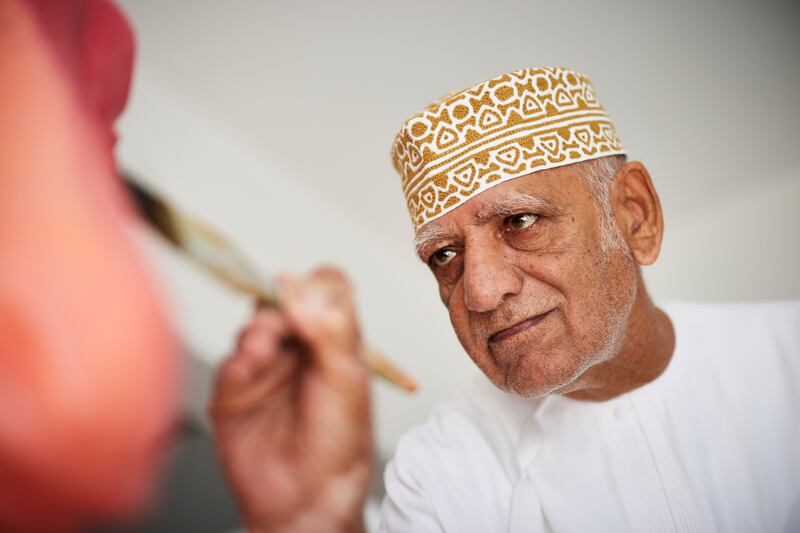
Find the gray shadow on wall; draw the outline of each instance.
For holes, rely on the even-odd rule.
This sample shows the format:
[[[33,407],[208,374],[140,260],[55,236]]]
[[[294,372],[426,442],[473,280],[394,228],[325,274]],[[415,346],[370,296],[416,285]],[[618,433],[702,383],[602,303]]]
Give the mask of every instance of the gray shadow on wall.
[[[232,494],[226,482],[216,453],[212,436],[207,426],[201,419],[210,389],[213,373],[211,366],[195,357],[188,356],[186,363],[186,412],[180,426],[175,444],[163,471],[155,506],[132,522],[124,525],[104,526],[90,530],[94,533],[222,533],[240,529],[242,525]]]
[[[184,424],[184,428],[164,474],[157,503],[154,508],[130,524],[96,529],[94,533],[178,533],[182,532],[205,533],[219,533],[236,530],[241,527],[241,521],[231,493],[224,479],[216,454],[213,441],[206,429],[196,424]]]
[[[195,357],[188,356],[186,363],[186,383],[185,414],[173,449],[166,462],[159,486],[157,501],[155,507],[129,523],[123,525],[103,526],[91,529],[90,533],[224,533],[244,530],[234,499],[225,479],[216,452],[212,435],[203,418],[213,379],[213,370],[209,364]],[[379,456],[376,460],[375,476],[371,488],[370,499],[377,503],[382,500],[384,493],[382,474],[386,463]]]

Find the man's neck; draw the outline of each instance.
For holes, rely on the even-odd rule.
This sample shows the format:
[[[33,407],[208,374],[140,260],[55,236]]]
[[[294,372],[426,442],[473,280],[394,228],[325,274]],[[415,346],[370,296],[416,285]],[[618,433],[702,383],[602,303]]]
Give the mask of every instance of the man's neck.
[[[606,361],[594,365],[582,375],[564,395],[573,399],[591,401],[605,401],[630,391],[653,381],[663,373],[670,361],[675,347],[675,335],[671,321],[667,315],[653,304],[646,292],[640,279],[638,295],[629,318],[628,328],[620,348],[615,355]]]

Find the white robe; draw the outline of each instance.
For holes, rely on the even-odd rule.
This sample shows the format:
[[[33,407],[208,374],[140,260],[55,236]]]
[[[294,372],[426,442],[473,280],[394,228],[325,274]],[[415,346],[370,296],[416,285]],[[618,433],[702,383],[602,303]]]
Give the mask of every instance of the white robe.
[[[386,496],[382,506],[379,531],[386,532],[673,532],[800,532],[800,302],[730,305],[675,304],[664,307],[676,330],[676,349],[666,371],[652,383],[605,402],[582,402],[555,395],[538,400],[525,400],[499,391],[483,377],[450,402],[436,408],[427,422],[402,438],[385,474]]]

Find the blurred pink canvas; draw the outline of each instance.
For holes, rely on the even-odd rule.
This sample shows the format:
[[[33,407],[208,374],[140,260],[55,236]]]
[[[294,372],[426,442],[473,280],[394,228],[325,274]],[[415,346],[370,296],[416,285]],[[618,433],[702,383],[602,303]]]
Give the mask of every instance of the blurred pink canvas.
[[[115,172],[113,123],[126,103],[132,66],[134,43],[130,27],[116,7],[104,0],[36,1],[0,0],[0,293],[0,530],[70,531],[89,521],[125,515],[140,507],[147,500],[159,460],[173,423],[179,367],[175,343],[143,264],[122,228],[133,215]]]

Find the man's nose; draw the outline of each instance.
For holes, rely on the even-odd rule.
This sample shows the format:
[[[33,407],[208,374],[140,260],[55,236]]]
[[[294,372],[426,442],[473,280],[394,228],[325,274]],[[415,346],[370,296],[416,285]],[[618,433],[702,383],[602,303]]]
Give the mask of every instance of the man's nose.
[[[522,274],[502,247],[491,243],[482,242],[467,246],[464,252],[464,264],[462,276],[464,291],[464,299],[466,307],[472,312],[484,312],[493,310],[501,304],[506,296],[517,294],[521,290],[523,282]]]

